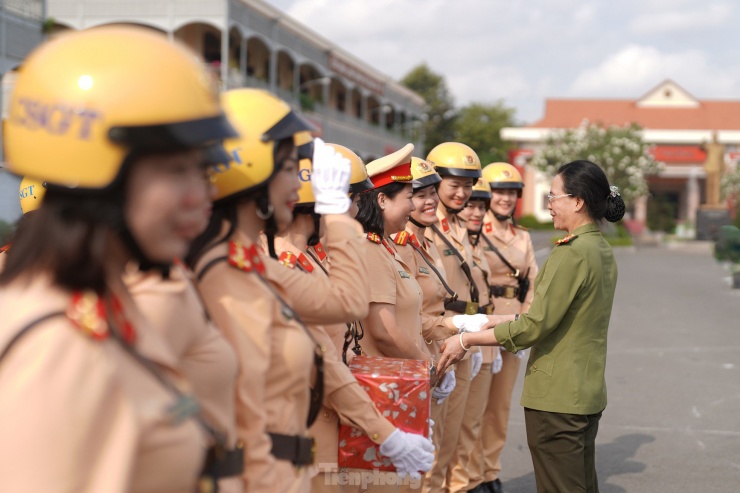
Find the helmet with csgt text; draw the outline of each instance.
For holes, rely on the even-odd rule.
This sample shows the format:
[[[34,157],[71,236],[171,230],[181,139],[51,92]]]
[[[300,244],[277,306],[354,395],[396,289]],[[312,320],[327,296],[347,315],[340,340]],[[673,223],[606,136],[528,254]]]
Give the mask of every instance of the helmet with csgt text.
[[[15,174],[45,182],[49,188],[100,190],[115,184],[131,158],[143,153],[168,152],[203,147],[216,162],[227,158],[220,145],[224,138],[236,136],[236,132],[223,114],[212,78],[196,54],[180,44],[169,41],[164,35],[140,27],[109,26],[67,33],[43,44],[29,55],[19,73],[11,98],[5,129],[5,145],[8,170]]]
[[[437,173],[442,177],[447,176],[451,176],[478,179],[481,175],[481,166],[479,158],[475,151],[468,146],[464,144],[456,142],[446,142],[438,145],[429,152],[426,161],[433,165]]]
[[[512,189],[517,190],[519,198],[521,197],[524,184],[521,174],[515,166],[505,162],[495,162],[487,165],[483,170],[483,178],[491,187],[494,190]]]
[[[26,177],[21,180],[19,191],[19,198],[20,204],[23,214],[25,214],[37,210],[41,205],[44,196],[46,192],[46,188],[45,183]]]
[[[215,200],[220,200],[241,195],[266,184],[279,170],[275,154],[278,143],[286,139],[292,139],[295,146],[301,148],[311,143],[309,132],[316,130],[313,126],[293,111],[290,105],[268,92],[260,89],[242,88],[227,91],[222,94],[222,104],[229,118],[240,134],[239,138],[229,139],[224,142],[226,149],[231,155],[232,161],[229,165],[217,168],[213,176],[213,182],[216,188]]]
[[[417,182],[413,187],[414,191],[430,186],[435,185],[441,181],[441,178],[432,165],[431,165],[426,161],[417,157],[411,157],[411,172],[413,180]]]

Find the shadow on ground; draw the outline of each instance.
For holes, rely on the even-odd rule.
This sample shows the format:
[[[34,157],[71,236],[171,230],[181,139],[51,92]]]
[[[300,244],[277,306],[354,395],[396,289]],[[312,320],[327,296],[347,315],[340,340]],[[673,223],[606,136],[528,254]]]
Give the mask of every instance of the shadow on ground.
[[[624,474],[630,474],[639,473],[645,470],[646,465],[633,459],[638,449],[643,445],[655,441],[655,436],[642,434],[627,434],[619,437],[609,443],[598,445],[596,450],[597,472],[599,480],[599,493],[626,493],[625,489],[609,482],[611,478]],[[505,493],[536,493],[536,488],[534,472],[503,482]]]

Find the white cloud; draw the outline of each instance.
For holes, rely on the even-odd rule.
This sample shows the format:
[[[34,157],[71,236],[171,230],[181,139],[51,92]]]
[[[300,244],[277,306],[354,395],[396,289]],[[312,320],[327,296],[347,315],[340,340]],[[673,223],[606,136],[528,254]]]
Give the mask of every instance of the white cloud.
[[[654,34],[701,30],[718,27],[732,22],[733,6],[726,3],[720,3],[693,9],[689,9],[678,11],[671,11],[659,10],[637,16],[630,22],[629,27],[632,32],[639,34]]]

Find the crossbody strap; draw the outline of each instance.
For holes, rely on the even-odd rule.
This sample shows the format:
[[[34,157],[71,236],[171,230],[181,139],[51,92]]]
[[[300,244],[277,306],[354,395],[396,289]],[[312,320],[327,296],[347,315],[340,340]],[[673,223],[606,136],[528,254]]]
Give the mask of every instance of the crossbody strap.
[[[499,257],[502,261],[512,272],[515,275],[513,276],[518,278],[520,273],[519,269],[515,268],[502,254],[493,244],[489,238],[485,234],[481,234],[481,236],[494,253]]]
[[[457,257],[461,264],[461,268],[470,283],[470,291],[471,301],[478,303],[479,299],[479,292],[472,275],[469,264],[467,262],[458,251],[446,237],[438,228],[436,225],[431,225],[432,230],[435,232]]]
[[[420,255],[427,265],[431,268],[438,278],[443,286],[451,297],[453,301],[457,300],[458,296],[456,292],[449,287],[444,278],[437,268],[428,260],[421,249],[410,242],[408,244]]]

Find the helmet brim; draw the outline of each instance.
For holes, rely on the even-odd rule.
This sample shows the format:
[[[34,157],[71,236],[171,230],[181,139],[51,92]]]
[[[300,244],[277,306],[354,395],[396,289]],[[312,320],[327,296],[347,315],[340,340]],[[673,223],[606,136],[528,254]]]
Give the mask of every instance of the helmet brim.
[[[432,174],[427,176],[416,179],[417,184],[413,187],[415,191],[430,186],[434,185],[442,181],[438,174]]]
[[[492,189],[511,189],[520,190],[524,188],[524,184],[520,182],[488,182]]]
[[[365,191],[370,190],[374,188],[373,184],[369,177],[362,181],[354,184],[350,184],[349,191],[350,194],[359,193]]]
[[[469,200],[482,200],[486,201],[490,200],[492,197],[491,193],[485,192],[473,191],[471,195]]]
[[[456,168],[448,168],[439,166],[441,167],[435,167],[435,171],[441,176],[450,176],[468,178],[476,179],[482,177],[482,172],[479,170],[468,170]]]
[[[292,137],[297,133],[304,131],[313,132],[319,130],[309,122],[300,116],[295,111],[290,111],[279,121],[268,130],[260,137],[263,142],[278,141]]]

